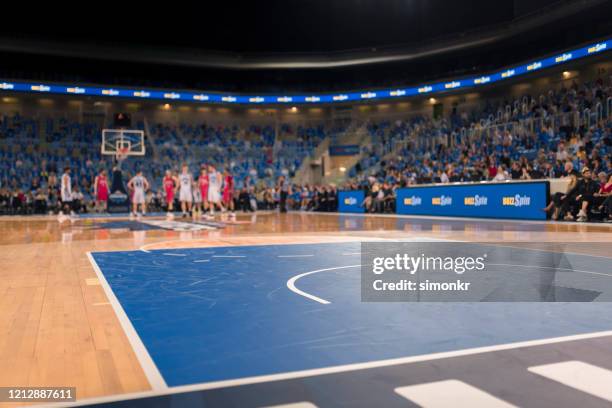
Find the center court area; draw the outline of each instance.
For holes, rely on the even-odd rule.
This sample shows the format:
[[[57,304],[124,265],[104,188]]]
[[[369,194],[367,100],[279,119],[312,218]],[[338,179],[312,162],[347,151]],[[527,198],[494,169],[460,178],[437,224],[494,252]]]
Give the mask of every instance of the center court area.
[[[530,368],[576,360],[612,369],[604,350],[611,345],[612,318],[607,300],[610,293],[608,249],[612,228],[604,225],[423,218],[416,217],[263,213],[256,216],[238,215],[236,223],[219,221],[201,228],[190,220],[177,220],[178,231],[160,219],[95,218],[62,223],[47,218],[2,219],[3,260],[10,272],[2,284],[4,321],[9,322],[1,339],[8,346],[18,338],[31,337],[16,353],[3,348],[2,360],[11,371],[32,382],[75,384],[80,391],[79,401],[114,406],[178,406],[193,399],[218,406],[260,406],[307,402],[315,406],[367,406],[384,400],[384,406],[405,406],[410,403],[396,388],[458,379],[515,405],[541,397],[542,406],[553,406],[559,398],[603,404],[598,397],[584,394],[530,372]],[[572,281],[550,286],[579,289],[552,303],[498,301],[438,303],[401,302],[389,303],[362,303],[360,287],[361,242],[387,240],[414,242],[469,241],[479,245],[515,245],[518,259],[551,249],[545,243],[563,242],[565,269],[590,272],[571,274]],[[500,276],[516,273],[516,267],[499,267]],[[85,357],[95,356],[95,364],[85,363]],[[454,383],[439,383],[443,390]],[[507,369],[498,371],[501,360]]]

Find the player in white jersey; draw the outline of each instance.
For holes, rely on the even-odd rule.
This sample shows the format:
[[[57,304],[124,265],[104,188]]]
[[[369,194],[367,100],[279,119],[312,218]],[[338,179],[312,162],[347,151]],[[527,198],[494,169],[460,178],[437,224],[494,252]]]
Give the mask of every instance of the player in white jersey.
[[[146,206],[145,193],[149,188],[149,184],[146,178],[142,175],[142,171],[140,169],[135,176],[128,182],[128,188],[133,191],[132,202],[133,208],[132,215],[138,214],[138,205],[140,205],[142,210],[143,216],[146,212]]]
[[[72,216],[74,213],[72,207],[72,189],[70,173],[70,168],[66,167],[63,174],[61,178],[61,186],[60,194],[62,206],[60,210],[59,215],[60,221],[64,219],[64,211],[69,212]]]
[[[199,186],[198,182],[194,180],[192,187],[193,187],[193,198],[192,215],[195,217],[199,217],[201,213],[202,203],[203,200],[201,192]]]
[[[182,214],[184,219],[189,211],[190,213],[193,199],[192,191],[193,179],[192,175],[189,172],[188,166],[186,164],[182,166],[182,171],[179,177],[179,186],[180,190],[179,195],[179,200],[181,204]]]
[[[209,181],[208,190],[208,199],[210,211],[210,216],[214,216],[215,207],[219,207],[220,211],[225,211],[221,203],[221,197],[220,192],[222,181],[222,175],[216,169],[213,165],[209,165],[208,176]]]

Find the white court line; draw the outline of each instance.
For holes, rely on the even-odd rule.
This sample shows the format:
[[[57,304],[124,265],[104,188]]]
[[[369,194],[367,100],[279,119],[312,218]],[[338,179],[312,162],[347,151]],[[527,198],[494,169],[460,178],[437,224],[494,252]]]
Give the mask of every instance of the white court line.
[[[285,404],[270,406],[266,406],[261,408],[318,408],[317,406],[309,402],[303,401],[301,402],[300,402]]]
[[[594,396],[610,401],[612,401],[612,371],[594,365],[579,361],[567,361],[565,362],[529,367],[528,371]]]
[[[575,335],[526,341],[458,350],[390,359],[304,370],[218,381],[166,388],[167,389],[90,398],[73,403],[40,405],[36,407],[52,408],[80,406],[130,400],[141,398],[167,395],[176,393],[200,391],[285,380],[302,378],[376,368],[436,360],[454,357],[467,356],[499,351],[538,346],[581,340],[612,336],[612,330]]]
[[[293,258],[308,257],[312,257],[315,255],[313,254],[308,254],[306,255],[279,255],[276,257],[281,258]]]
[[[247,256],[241,255],[212,255],[213,258],[244,258]]]
[[[210,262],[210,260],[206,259],[204,260],[195,260],[192,262],[197,263],[201,263]]]
[[[308,293],[303,291],[299,289],[295,286],[295,282],[301,278],[313,274],[333,270],[344,269],[348,268],[359,267],[363,265],[349,265],[351,266],[346,266],[327,268],[322,269],[308,272],[295,276],[288,280],[286,285],[291,291],[299,295],[310,299],[323,304],[330,304],[331,302]],[[389,240],[396,242],[420,242],[410,238],[402,240]],[[437,242],[441,240],[431,238],[425,240],[428,242]],[[387,239],[383,239],[383,242],[388,240]],[[362,254],[360,253],[353,253],[356,254]]]
[[[477,408],[515,408],[515,406],[475,387],[471,385],[455,379],[446,380],[395,388],[396,393],[420,406],[430,408],[464,407]]]
[[[106,295],[136,355],[152,389],[157,392],[167,390],[168,387],[159,370],[147,350],[128,317],[96,262],[91,253],[87,251],[87,256],[95,271]]]
[[[461,221],[477,221],[493,223],[500,223],[498,222],[511,223],[540,224],[563,225],[573,225],[596,226],[612,227],[612,224],[607,223],[585,222],[578,223],[578,222],[557,221],[547,220],[529,220],[505,218],[489,218],[467,217],[440,216],[418,215],[394,214],[360,213],[325,212],[323,212],[295,211],[301,215],[304,214],[313,215],[336,216],[377,217],[387,218],[410,219],[421,219]]]
[[[174,253],[162,253],[162,255],[171,256],[178,256],[182,257],[186,256],[186,254]]]
[[[345,256],[354,255],[361,255],[361,252],[354,252],[352,253],[342,253],[341,255]]]
[[[310,294],[299,289],[295,286],[295,282],[301,278],[316,273],[334,270],[344,269],[351,268],[359,267],[362,265],[354,265],[335,267],[321,269],[300,274],[293,277],[288,280],[286,285],[291,291],[299,295],[310,299],[323,304],[330,304],[331,302]]]

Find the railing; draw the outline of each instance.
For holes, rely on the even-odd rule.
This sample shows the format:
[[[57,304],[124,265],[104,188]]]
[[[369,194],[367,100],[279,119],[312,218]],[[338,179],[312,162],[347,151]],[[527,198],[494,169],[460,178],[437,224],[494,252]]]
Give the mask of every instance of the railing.
[[[468,127],[462,127],[456,130],[444,130],[440,127],[444,123],[440,121],[413,125],[406,135],[383,145],[373,146],[378,157],[389,159],[393,156],[398,157],[405,148],[430,149],[439,144],[452,146],[462,142],[474,142],[475,140],[496,135],[502,136],[506,131],[510,131],[514,136],[538,132],[543,129],[552,129],[556,135],[563,128],[568,128],[577,131],[583,127],[589,128],[612,116],[612,97],[608,97],[604,102],[598,102],[592,109],[587,108],[581,111],[576,111],[557,113],[535,118],[531,117],[520,118],[519,114],[528,114],[536,105],[545,103],[553,95],[550,91],[547,95],[542,94],[534,98],[525,96],[499,108],[495,114],[491,114]]]
[[[494,132],[515,131],[519,133],[525,131],[534,132],[540,130],[545,127],[553,127],[554,131],[558,132],[561,127],[570,126],[577,130],[582,126],[588,128],[612,116],[612,97],[609,97],[606,102],[606,109],[601,103],[597,103],[593,110],[586,108],[581,112],[577,111],[553,115],[537,118],[528,118],[502,123],[495,123],[488,118],[488,120],[481,119],[477,125],[473,125],[469,128],[463,127],[456,133],[451,133],[451,140],[464,141],[462,140],[473,141],[475,137],[479,138],[483,135],[490,136]]]
[[[583,124],[588,128],[590,128],[591,124],[591,111],[589,108],[585,108],[587,109],[584,109],[582,117],[583,121]]]

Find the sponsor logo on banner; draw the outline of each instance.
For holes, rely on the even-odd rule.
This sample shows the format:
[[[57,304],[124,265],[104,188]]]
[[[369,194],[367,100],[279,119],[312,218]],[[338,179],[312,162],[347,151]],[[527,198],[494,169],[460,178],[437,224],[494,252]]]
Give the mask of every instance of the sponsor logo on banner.
[[[404,198],[404,205],[413,206],[419,206],[422,204],[422,200],[421,197],[416,196],[412,195],[414,196]]]
[[[461,86],[461,82],[457,81],[452,81],[454,82],[447,83],[444,85],[445,89],[451,89],[456,88]]]
[[[84,88],[76,87],[70,87],[65,90],[69,93],[78,94],[83,94],[85,93],[85,89]]]
[[[564,62],[571,59],[572,57],[572,53],[565,53],[555,58],[555,63]]]
[[[30,87],[32,90],[42,92],[46,92],[50,91],[50,87],[45,85],[34,85]]]
[[[344,199],[344,204],[349,205],[356,205],[357,203],[357,199],[354,197],[348,197]]]
[[[606,49],[607,48],[607,44],[605,43],[600,43],[588,48],[587,52],[590,54],[592,53],[599,52]]]
[[[452,197],[441,195],[443,196],[437,197],[433,197],[432,200],[432,205],[443,206],[453,205],[452,204]]]
[[[527,70],[530,71],[538,69],[542,67],[542,63],[540,62],[535,62],[527,66]]]
[[[527,206],[531,205],[531,197],[529,196],[517,194],[516,196],[503,197],[502,201],[502,205],[505,206],[511,206],[518,207]]]
[[[464,200],[464,205],[469,206],[486,206],[488,203],[488,198],[485,196],[474,195],[476,196],[465,197]]]

